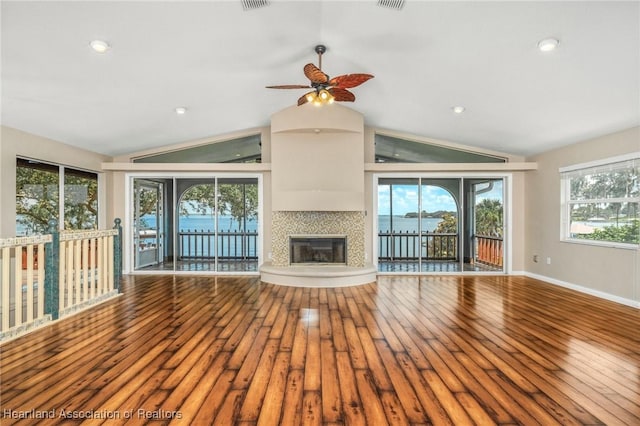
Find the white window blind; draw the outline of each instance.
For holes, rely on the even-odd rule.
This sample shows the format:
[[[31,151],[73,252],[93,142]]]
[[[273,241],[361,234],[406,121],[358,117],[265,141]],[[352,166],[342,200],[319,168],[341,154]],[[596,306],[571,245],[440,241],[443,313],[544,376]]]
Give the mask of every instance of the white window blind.
[[[593,162],[560,168],[562,191],[562,208],[561,235],[563,240],[593,244],[621,245],[637,247],[640,242],[640,152]]]

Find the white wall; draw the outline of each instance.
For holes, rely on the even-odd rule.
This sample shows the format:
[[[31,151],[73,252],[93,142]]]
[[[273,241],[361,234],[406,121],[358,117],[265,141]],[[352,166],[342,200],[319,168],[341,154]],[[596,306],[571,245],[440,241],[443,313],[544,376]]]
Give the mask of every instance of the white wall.
[[[525,235],[526,241],[525,268],[530,275],[563,285],[578,287],[582,290],[625,303],[640,306],[640,250],[633,250],[560,242],[561,197],[560,188],[560,167],[613,157],[617,155],[640,151],[640,127],[630,129],[547,152],[527,159],[538,163],[538,169],[527,173],[525,187],[527,196],[525,202],[526,226]],[[536,264],[533,260],[533,255],[538,255],[540,259]],[[551,264],[546,264],[547,257],[551,259]]]

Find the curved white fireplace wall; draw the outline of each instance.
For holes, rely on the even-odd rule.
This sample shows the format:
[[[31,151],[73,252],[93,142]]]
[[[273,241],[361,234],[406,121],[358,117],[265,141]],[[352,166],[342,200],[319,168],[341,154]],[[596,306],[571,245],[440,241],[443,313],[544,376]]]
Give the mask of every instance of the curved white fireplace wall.
[[[343,106],[334,104],[317,107],[309,104],[284,109],[272,116],[271,137],[271,163],[272,211],[357,211],[361,212],[365,210],[364,189],[364,122],[362,114]]]
[[[271,242],[271,261],[261,265],[261,279],[266,282],[281,284],[319,287],[362,284],[375,281],[375,267],[365,264],[365,196],[364,173],[364,120],[362,114],[349,108],[336,104],[319,107],[309,104],[293,106],[273,114],[271,121],[271,209],[272,213]],[[291,265],[290,236],[311,235],[345,235],[347,243],[346,265]]]

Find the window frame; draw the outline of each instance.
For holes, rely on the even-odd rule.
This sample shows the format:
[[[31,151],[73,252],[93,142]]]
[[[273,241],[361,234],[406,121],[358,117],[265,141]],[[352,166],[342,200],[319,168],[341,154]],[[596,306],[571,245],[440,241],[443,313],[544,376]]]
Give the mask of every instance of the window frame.
[[[640,163],[640,151],[627,154],[603,159],[559,168],[561,188],[561,202],[560,241],[563,242],[595,246],[616,248],[636,250],[640,248],[640,242],[636,243],[575,238],[571,236],[571,210],[573,205],[578,204],[626,203],[634,203],[638,205],[636,211],[640,210],[640,195],[628,197],[597,198],[583,199],[571,199],[571,180],[579,176],[579,174],[584,175],[594,174],[598,172],[602,173],[607,168],[613,171],[622,170],[635,167]]]
[[[18,155],[15,162],[16,166],[16,190],[17,188],[17,168],[20,167],[20,162],[32,162],[36,164],[42,165],[42,167],[32,167],[36,169],[51,169],[52,173],[56,169],[58,180],[58,216],[57,218],[59,231],[65,230],[65,191],[67,190],[66,175],[88,175],[95,175],[97,187],[95,225],[95,229],[100,229],[101,211],[101,198],[102,194],[101,179],[101,173],[93,170],[84,169],[78,167],[60,164],[44,160]],[[17,235],[17,228],[18,220],[16,211],[15,225],[15,230]]]

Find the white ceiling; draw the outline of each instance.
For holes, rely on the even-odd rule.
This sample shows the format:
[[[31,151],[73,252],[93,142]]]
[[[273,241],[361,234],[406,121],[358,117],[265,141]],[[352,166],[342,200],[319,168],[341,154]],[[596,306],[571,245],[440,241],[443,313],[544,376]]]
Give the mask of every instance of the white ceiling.
[[[332,76],[348,73],[372,73],[375,78],[352,90],[358,99],[350,106],[364,114],[367,125],[515,154],[532,154],[640,124],[640,3],[603,1],[537,2],[437,2],[407,1],[401,11],[378,7],[376,1],[271,1],[268,7],[243,12],[240,1],[42,2],[2,1],[2,124],[111,156],[268,125],[271,114],[294,104],[304,90],[266,90],[265,85],[308,83],[301,70],[305,63],[318,61],[312,48],[321,42],[329,48],[323,58],[323,70]],[[543,53],[536,48],[539,39],[556,36],[561,44],[555,52]],[[99,56],[88,47],[92,39],[106,39],[113,49]],[[466,113],[456,116],[450,109],[456,105],[466,106]],[[178,117],[173,110],[180,105],[188,108],[188,114]]]

